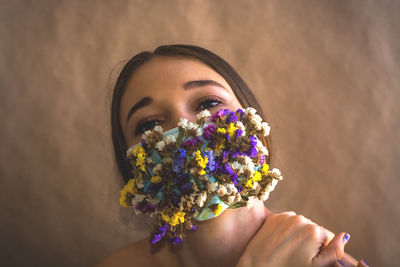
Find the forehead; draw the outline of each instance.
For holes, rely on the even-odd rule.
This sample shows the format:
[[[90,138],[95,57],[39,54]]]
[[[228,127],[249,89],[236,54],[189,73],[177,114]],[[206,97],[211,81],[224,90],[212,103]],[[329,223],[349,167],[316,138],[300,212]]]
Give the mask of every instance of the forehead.
[[[182,87],[184,83],[190,80],[212,79],[218,81],[226,88],[230,88],[229,84],[225,80],[225,79],[210,67],[198,60],[182,57],[174,57],[158,56],[147,62],[142,66],[130,77],[124,94],[123,99],[139,100],[145,96],[151,96],[151,94],[156,94],[167,91],[176,90],[183,90]],[[131,97],[124,97],[129,95]]]
[[[183,90],[183,86],[185,82],[193,80],[215,80],[231,91],[232,89],[223,77],[204,63],[198,60],[184,57],[174,57],[158,56],[145,63],[135,71],[128,81],[126,89],[121,100],[121,120],[122,122],[127,115],[127,109],[138,101],[145,97],[149,97],[156,98],[161,95],[179,97]]]

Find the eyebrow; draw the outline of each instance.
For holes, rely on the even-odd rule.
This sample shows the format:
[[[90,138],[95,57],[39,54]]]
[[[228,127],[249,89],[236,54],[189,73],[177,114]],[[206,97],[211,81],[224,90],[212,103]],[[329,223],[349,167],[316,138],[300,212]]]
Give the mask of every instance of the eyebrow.
[[[149,97],[144,97],[131,108],[129,112],[127,117],[126,122],[127,123],[129,119],[133,114],[135,112],[139,109],[146,106],[151,104],[153,101],[153,99]]]
[[[183,87],[184,90],[189,90],[200,87],[208,86],[212,85],[213,86],[217,86],[226,90],[227,90],[224,86],[217,82],[213,80],[192,80],[194,81],[189,81],[184,84]],[[127,123],[132,115],[139,109],[149,105],[154,101],[151,97],[144,97],[132,107],[128,113],[127,117],[126,122]]]
[[[189,90],[193,88],[200,87],[208,86],[211,85],[220,87],[226,90],[226,88],[219,83],[213,80],[192,80],[194,81],[189,81],[185,83],[183,87],[185,90]]]

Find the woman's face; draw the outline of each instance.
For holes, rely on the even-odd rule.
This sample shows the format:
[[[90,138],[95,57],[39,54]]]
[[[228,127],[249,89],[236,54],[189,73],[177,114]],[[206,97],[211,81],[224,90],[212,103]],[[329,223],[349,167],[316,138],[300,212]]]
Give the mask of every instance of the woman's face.
[[[181,117],[188,119],[190,121],[196,121],[196,114],[205,109],[213,113],[222,108],[226,108],[235,110],[241,106],[233,91],[224,78],[201,61],[181,57],[155,57],[139,68],[128,81],[126,90],[121,100],[121,125],[128,147],[140,142],[143,132],[157,125],[161,126],[166,130],[176,127]]]

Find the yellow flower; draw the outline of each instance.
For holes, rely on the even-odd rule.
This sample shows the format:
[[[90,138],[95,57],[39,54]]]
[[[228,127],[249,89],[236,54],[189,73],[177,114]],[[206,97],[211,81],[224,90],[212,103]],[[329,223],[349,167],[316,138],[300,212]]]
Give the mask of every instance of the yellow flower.
[[[160,213],[162,217],[162,220],[171,225],[172,226],[176,226],[177,224],[184,223],[185,220],[184,217],[187,214],[181,211],[178,211],[175,213],[170,217],[169,215],[165,214],[162,212]]]
[[[268,174],[269,166],[268,164],[264,163],[261,170],[263,174],[267,175]]]
[[[120,205],[124,207],[128,207],[127,199],[128,195],[132,195],[136,194],[135,179],[130,179],[128,182],[120,192]]]
[[[246,182],[245,186],[248,188],[252,188],[253,186],[253,181],[254,180],[250,179]]]
[[[132,151],[132,155],[136,157],[139,154],[144,154],[145,157],[146,155],[144,148],[141,146],[139,145],[135,147]]]
[[[217,130],[217,134],[218,133],[226,134],[226,129],[224,128],[218,128]]]
[[[252,179],[255,183],[256,182],[261,181],[262,177],[260,172],[256,171],[255,171],[253,176]]]
[[[204,170],[206,167],[207,162],[208,164],[208,158],[206,157],[202,157],[201,155],[201,151],[197,149],[195,158],[197,162],[197,165],[201,168],[198,172],[198,174],[203,175],[206,173]]]
[[[153,176],[150,181],[152,182],[150,183],[160,183],[162,180],[160,176],[156,175],[157,176]]]
[[[238,128],[239,127],[235,127],[234,124],[235,123],[230,123],[227,130],[228,133],[231,138],[234,136],[235,132]]]
[[[143,172],[146,172],[145,166],[146,160],[146,154],[139,153],[137,156],[136,162],[136,166],[140,168]]]
[[[214,152],[219,152],[221,150],[225,149],[225,146],[223,142],[217,142],[217,145],[216,143],[214,150],[216,151]]]
[[[222,205],[218,205],[215,211],[214,212],[214,213],[217,217],[222,211],[223,207]]]

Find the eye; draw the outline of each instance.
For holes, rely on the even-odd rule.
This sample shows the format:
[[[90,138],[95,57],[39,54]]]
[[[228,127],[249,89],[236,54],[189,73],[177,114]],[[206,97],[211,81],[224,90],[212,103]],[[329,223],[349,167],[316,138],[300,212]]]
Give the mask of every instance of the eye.
[[[200,105],[198,106],[198,110],[200,110],[209,109],[219,105],[219,104],[224,103],[217,97],[213,96],[209,96],[200,100]]]
[[[137,136],[143,134],[145,131],[153,129],[156,126],[160,124],[160,121],[156,119],[153,119],[149,118],[151,119],[146,119],[138,123],[138,125],[135,131],[135,135]]]

